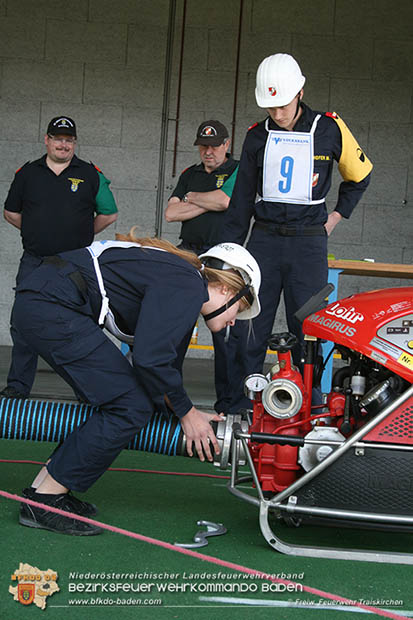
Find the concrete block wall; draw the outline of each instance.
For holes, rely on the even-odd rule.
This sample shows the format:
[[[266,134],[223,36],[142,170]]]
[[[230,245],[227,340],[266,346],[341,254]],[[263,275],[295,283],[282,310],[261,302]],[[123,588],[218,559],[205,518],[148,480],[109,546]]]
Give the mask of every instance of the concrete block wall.
[[[55,115],[66,114],[74,118],[78,127],[78,155],[97,164],[112,181],[112,188],[120,211],[118,222],[99,236],[113,238],[116,230],[125,231],[137,223],[142,234],[154,235],[155,227],[162,103],[169,5],[168,0],[121,0],[117,2],[102,0],[75,0],[69,3],[59,0],[0,0],[0,200],[3,205],[15,170],[27,161],[41,156],[44,152],[43,138],[49,120]],[[0,302],[0,344],[10,344],[8,325],[13,296],[12,289],[21,251],[19,232],[2,220],[0,227],[1,295]]]
[[[181,225],[167,223],[158,215],[162,230],[157,230],[157,197],[163,208],[178,176],[172,176],[176,121],[179,66],[184,0],[176,0],[172,59],[166,58],[170,0],[47,0],[0,0],[0,201],[4,201],[15,170],[25,162],[44,153],[43,136],[49,119],[56,114],[67,114],[76,119],[79,131],[78,156],[94,161],[111,180],[120,213],[118,222],[102,235],[111,237],[137,223],[142,234],[158,233],[176,243]],[[247,127],[265,115],[256,107],[254,95],[256,68],[264,56],[281,51],[291,53],[298,59],[307,78],[304,100],[315,109],[336,111],[343,117],[375,165],[371,186],[349,221],[341,222],[330,239],[329,251],[339,258],[371,258],[383,262],[412,263],[413,216],[412,97],[413,5],[410,0],[329,0],[244,0],[235,126],[234,155],[239,156]],[[232,130],[240,0],[187,1],[176,165],[176,173],[199,159],[193,143],[197,125],[208,118],[219,118]],[[12,287],[21,250],[18,232],[4,222],[0,226],[1,295],[0,302],[0,344],[9,344],[8,319],[13,296]],[[343,276],[340,280],[339,296],[373,288],[404,285],[408,281]],[[169,100],[163,110],[166,61],[171,60]],[[328,201],[329,209],[334,208],[340,177],[336,173]],[[167,119],[166,152],[161,154],[162,122]],[[202,326],[198,342],[209,345],[209,334]],[[163,156],[165,163],[163,185],[158,171]],[[283,310],[275,323],[281,329],[284,325]],[[210,355],[193,350],[190,355]]]
[[[256,69],[261,60],[269,54],[281,51],[294,54],[307,78],[304,99],[314,109],[336,111],[343,117],[375,165],[371,185],[350,220],[341,222],[330,239],[329,252],[339,258],[355,259],[372,258],[377,262],[410,263],[413,255],[412,150],[412,72],[411,65],[413,34],[408,25],[413,19],[413,4],[407,0],[367,0],[361,3],[354,0],[319,0],[306,4],[299,0],[248,0],[243,3],[243,15],[236,115],[234,154],[239,156],[247,127],[264,116],[263,111],[256,107],[254,94]],[[197,124],[206,118],[217,117],[231,127],[236,60],[239,0],[224,4],[212,1],[201,10],[197,2],[188,2],[179,136],[178,161],[182,168],[196,161],[196,149],[192,146]],[[376,288],[408,285],[411,281],[388,278],[367,278],[341,275],[338,294],[342,297],[357,292]],[[337,170],[327,204],[330,210],[335,207],[340,179]],[[179,224],[163,224],[163,235],[175,241],[180,228]],[[273,330],[285,329],[285,314],[281,304]],[[207,330],[201,326],[200,341],[208,341]],[[208,48],[204,49],[206,25],[208,29]],[[168,178],[168,186],[173,187],[173,178]],[[197,55],[194,68],[194,40]],[[171,102],[171,117],[173,113],[175,102]],[[221,9],[218,21],[213,19]],[[169,139],[168,150],[173,147]]]

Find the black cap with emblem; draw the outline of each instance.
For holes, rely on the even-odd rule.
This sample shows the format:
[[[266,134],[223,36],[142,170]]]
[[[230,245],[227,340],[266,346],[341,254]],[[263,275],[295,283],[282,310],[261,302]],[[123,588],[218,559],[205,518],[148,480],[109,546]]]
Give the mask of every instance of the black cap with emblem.
[[[47,129],[47,134],[52,136],[59,135],[68,135],[72,136],[77,137],[76,128],[75,122],[71,118],[64,116],[54,117],[49,123]]]
[[[214,120],[209,120],[202,123],[199,127],[197,131],[196,138],[194,145],[214,146],[218,146],[222,144],[229,136],[228,132],[226,128],[220,121]]]

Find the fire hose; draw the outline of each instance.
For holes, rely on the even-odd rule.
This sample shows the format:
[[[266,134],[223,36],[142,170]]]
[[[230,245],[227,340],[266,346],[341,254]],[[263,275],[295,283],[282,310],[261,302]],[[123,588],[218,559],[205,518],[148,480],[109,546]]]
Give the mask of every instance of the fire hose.
[[[85,404],[55,401],[3,398],[0,402],[0,439],[29,440],[41,442],[62,442],[78,426],[84,423],[90,416],[99,411],[97,407]],[[179,419],[175,415],[155,412],[148,423],[137,432],[125,449],[149,452],[172,456],[187,456],[185,437]],[[247,430],[248,426],[246,422],[241,420],[241,416],[228,416],[224,422],[211,423],[221,448],[221,455],[215,455],[215,465],[222,469],[226,469],[230,461],[232,433],[232,423],[242,424],[243,430]]]

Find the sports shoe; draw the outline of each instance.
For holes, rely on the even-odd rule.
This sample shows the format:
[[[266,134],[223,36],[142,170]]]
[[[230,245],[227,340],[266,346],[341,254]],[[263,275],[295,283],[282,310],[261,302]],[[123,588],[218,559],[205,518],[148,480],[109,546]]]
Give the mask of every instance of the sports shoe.
[[[25,526],[42,529],[64,534],[81,536],[96,535],[103,532],[102,528],[69,517],[65,517],[61,515],[23,503],[21,503],[20,508],[19,523]],[[41,502],[52,507],[58,508],[63,510],[67,508],[66,494],[48,495],[33,493],[31,499]]]
[[[64,498],[59,508],[82,516],[88,517],[96,515],[98,512],[96,505],[85,501],[83,501],[71,494],[69,490],[68,493],[64,494]],[[36,489],[33,487],[27,487],[22,492],[23,496],[36,501],[41,501],[38,494],[35,499],[32,494],[36,494]]]
[[[29,397],[28,396],[20,392],[14,388],[10,386],[6,386],[1,392],[0,390],[0,397],[9,398],[21,399],[25,399]]]

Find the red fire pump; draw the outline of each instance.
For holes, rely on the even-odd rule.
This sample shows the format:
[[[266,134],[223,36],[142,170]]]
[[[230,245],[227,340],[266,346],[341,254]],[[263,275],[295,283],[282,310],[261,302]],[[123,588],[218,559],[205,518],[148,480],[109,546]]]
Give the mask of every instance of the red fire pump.
[[[269,517],[291,525],[318,524],[409,532],[413,529],[413,286],[357,294],[313,311],[326,294],[325,290],[297,313],[303,322],[306,346],[302,373],[292,363],[291,350],[297,341],[290,333],[273,334],[268,345],[278,353],[278,361],[268,375],[254,374],[245,379],[245,390],[252,402],[252,410],[243,416],[228,416],[216,433],[222,441],[221,467],[233,463],[229,489],[235,496],[259,506],[261,531],[270,545],[278,551],[294,555],[413,564],[413,554],[339,549],[294,545],[281,541],[270,526]],[[331,391],[314,405],[323,367],[317,352],[320,341],[333,341],[335,350],[341,354],[341,362],[333,375]],[[237,487],[252,479],[257,496],[242,491]],[[239,468],[247,460],[252,476],[239,477]]]

